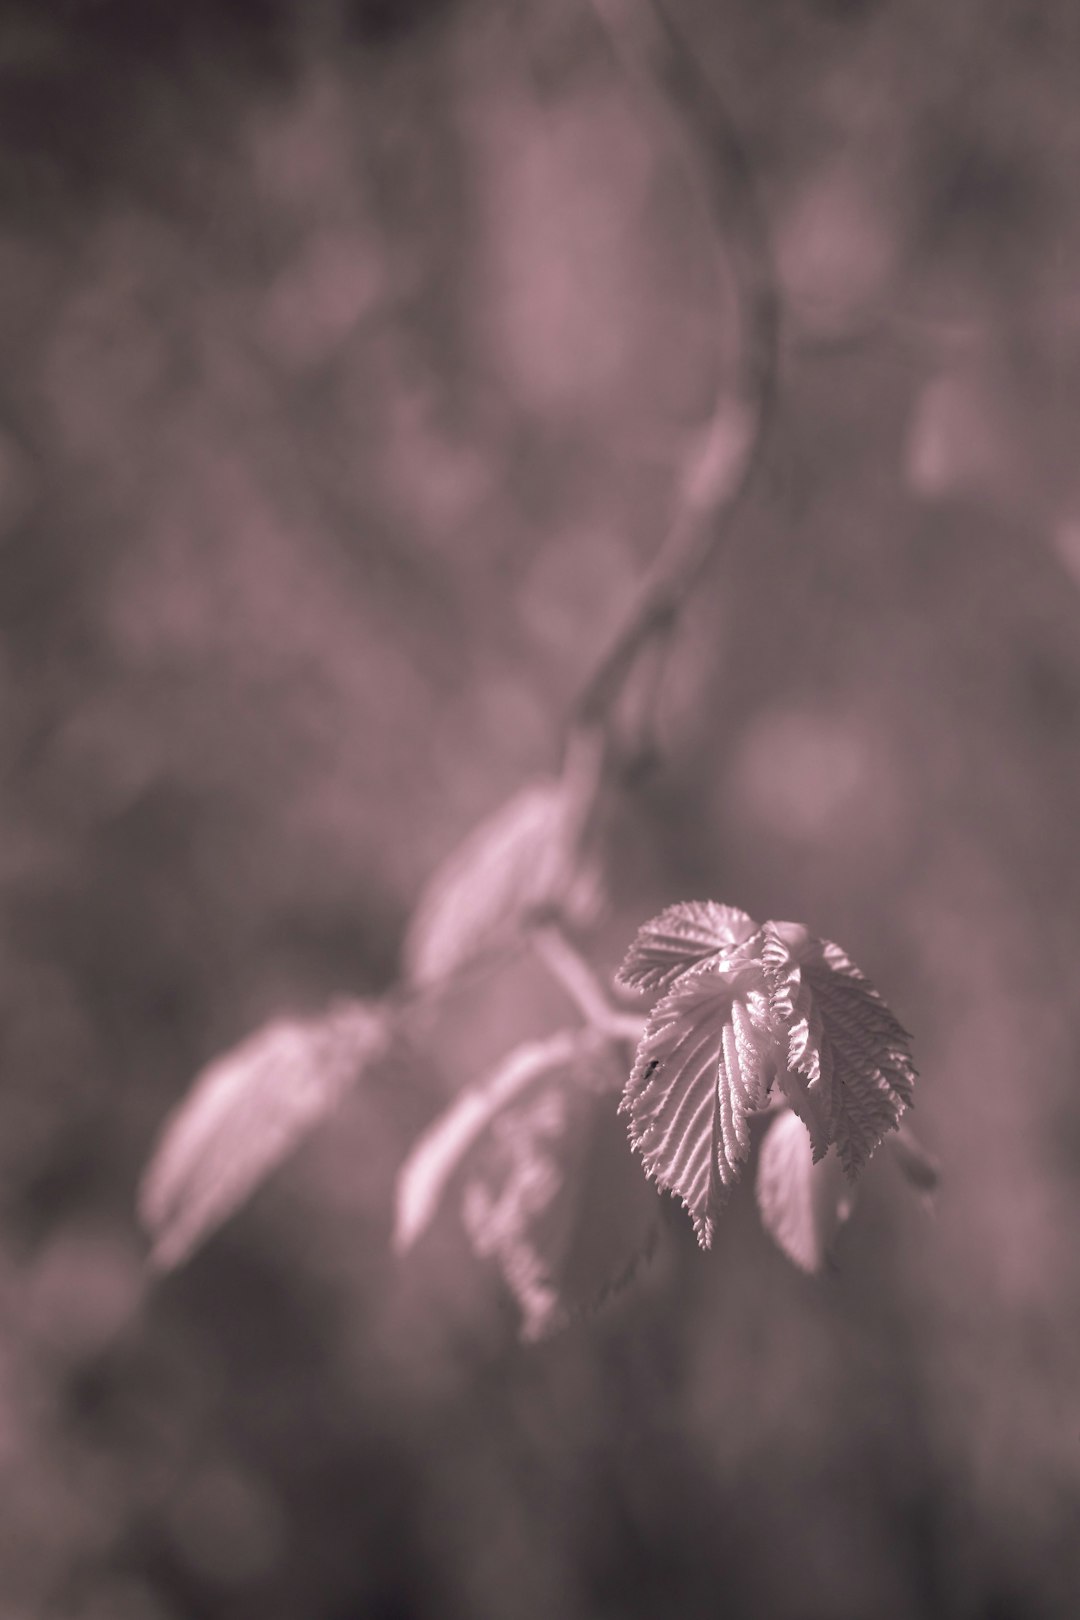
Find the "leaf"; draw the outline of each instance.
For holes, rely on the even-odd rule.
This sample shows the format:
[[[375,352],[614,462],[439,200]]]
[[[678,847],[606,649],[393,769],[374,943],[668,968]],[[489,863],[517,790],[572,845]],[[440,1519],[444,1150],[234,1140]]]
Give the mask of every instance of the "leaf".
[[[484,1084],[463,1094],[417,1144],[398,1177],[395,1246],[400,1254],[414,1244],[442,1206],[457,1213],[476,1255],[494,1261],[521,1312],[523,1338],[535,1340],[595,1305],[627,1276],[649,1246],[657,1216],[657,1201],[634,1162],[615,1110],[622,1074],[610,1041],[590,1030],[574,1030],[516,1048]],[[452,1203],[450,1189],[460,1190],[460,1203]]]
[[[792,1110],[801,1119],[808,1132],[815,1162],[824,1156],[833,1138],[835,1108],[830,1072],[823,1073],[815,1055],[824,1036],[819,1010],[803,982],[797,954],[805,949],[811,936],[801,925],[769,922],[763,926],[761,954],[770,1008],[781,1029],[786,1031],[786,1062],[781,1068],[780,1085]]]
[[[640,929],[617,974],[617,981],[626,987],[643,991],[667,989],[680,976],[704,960],[715,956],[726,961],[737,958],[741,946],[758,932],[758,926],[744,911],[712,901],[692,901],[670,906]]]
[[[499,1112],[553,1069],[572,1060],[579,1051],[584,1032],[573,1030],[515,1048],[482,1084],[462,1092],[414,1145],[396,1177],[394,1248],[401,1255],[418,1240],[435,1215],[450,1182],[469,1150]]]
[[[408,929],[404,949],[405,974],[412,983],[425,986],[443,978],[486,951],[508,943],[530,913],[559,905],[570,921],[582,925],[592,921],[601,903],[602,880],[595,862],[581,863],[577,849],[577,798],[563,780],[540,780],[526,787],[478,825],[437,870],[421,894]]]
[[[673,1192],[690,1212],[701,1247],[711,1246],[716,1219],[750,1152],[749,1117],[766,1106],[769,1089],[783,1058],[778,1028],[768,1006],[763,970],[756,961],[727,967],[707,961],[682,976],[652,1012],[638,1048],[636,1060],[619,1109],[629,1114],[631,1142],[646,1166],[646,1174],[662,1188]]]
[[[799,925],[769,923],[763,955],[776,957],[775,942],[779,938],[789,953],[783,973],[774,968],[770,974],[772,1008],[788,1027],[788,1063],[781,1082],[790,1104],[808,1127],[816,1160],[834,1143],[848,1177],[854,1180],[886,1133],[897,1128],[903,1111],[911,1102],[915,1071],[909,1049],[910,1039],[871,983],[837,945],[811,938]]]
[[[557,1289],[546,1273],[541,1255],[527,1237],[529,1225],[549,1211],[558,1193],[558,1176],[553,1164],[540,1150],[546,1128],[557,1134],[564,1124],[562,1112],[550,1097],[517,1112],[519,1139],[516,1151],[511,1150],[501,1186],[495,1192],[477,1180],[466,1188],[462,1206],[462,1221],[475,1251],[480,1257],[494,1258],[521,1312],[523,1339],[535,1340],[563,1325],[565,1319]]]
[[[852,1195],[835,1151],[815,1163],[809,1137],[800,1119],[786,1109],[771,1122],[762,1142],[757,1171],[756,1192],[763,1225],[783,1252],[800,1268],[811,1273],[820,1272],[830,1254],[833,1240],[852,1209]]]
[[[477,1255],[494,1259],[520,1310],[522,1338],[532,1341],[545,1336],[592,1309],[627,1280],[652,1247],[658,1224],[658,1201],[634,1161],[615,1108],[620,1073],[610,1047],[583,1053],[546,1073],[540,1085],[502,1112],[478,1146],[462,1201],[463,1224]]]
[[[139,1214],[153,1241],[152,1262],[164,1270],[180,1265],[240,1205],[315,1125],[328,1115],[364,1069],[384,1052],[390,1038],[387,1017],[377,1006],[361,1001],[342,1001],[317,1018],[275,1020],[205,1068],[168,1119],[139,1189]]]

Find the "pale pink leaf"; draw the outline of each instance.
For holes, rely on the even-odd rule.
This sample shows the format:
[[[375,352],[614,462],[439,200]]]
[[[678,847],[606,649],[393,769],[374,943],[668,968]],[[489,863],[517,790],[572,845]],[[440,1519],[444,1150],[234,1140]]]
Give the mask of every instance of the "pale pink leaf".
[[[677,1196],[690,1213],[700,1245],[710,1247],[717,1218],[750,1152],[749,1118],[766,1107],[770,1086],[784,1060],[776,1023],[769,1010],[761,964],[752,961],[727,968],[707,960],[681,976],[653,1010],[638,1048],[635,1063],[620,1106],[629,1116],[631,1143],[643,1160],[647,1176]]]
[[[761,954],[771,1010],[788,1032],[787,1067],[780,1080],[785,1096],[808,1130],[815,1159],[820,1159],[834,1142],[845,1170],[854,1180],[886,1133],[896,1127],[911,1098],[915,1072],[910,1053],[910,1038],[871,983],[836,944],[812,938],[801,924],[769,922],[763,928]]]
[[[395,1194],[395,1224],[393,1242],[396,1251],[403,1254],[419,1239],[438,1211],[448,1187],[476,1141],[502,1110],[536,1085],[549,1071],[569,1063],[579,1051],[584,1032],[572,1030],[516,1047],[481,1083],[462,1091],[416,1142],[398,1172]]]
[[[601,903],[602,883],[594,861],[582,861],[578,849],[575,795],[562,780],[550,779],[528,785],[477,826],[437,870],[421,894],[407,932],[404,950],[405,975],[415,984],[430,984],[445,978],[484,953],[508,944],[529,917],[551,907],[560,908],[570,921],[583,925],[592,920]]]
[[[595,1304],[625,1278],[648,1247],[657,1214],[657,1200],[635,1164],[615,1109],[623,1074],[611,1040],[589,1029],[575,1029],[515,1048],[482,1084],[462,1094],[416,1144],[398,1176],[395,1246],[400,1253],[413,1246],[441,1210],[460,1219],[476,1255],[492,1261],[517,1304],[524,1338],[538,1338]]]
[[[803,1096],[819,1098],[822,1117],[826,1118],[829,1136],[849,1177],[854,1180],[886,1133],[895,1129],[912,1098],[915,1071],[910,1052],[910,1039],[871,983],[835,944],[811,940],[805,949],[801,969],[801,985],[790,1027],[789,1072],[806,1080]]]
[[[712,901],[690,901],[668,907],[640,929],[617,974],[617,981],[626,987],[643,991],[665,990],[684,973],[706,959],[715,957],[719,960],[737,959],[741,947],[757,933],[757,925],[744,911]]]
[[[801,925],[768,921],[763,927],[761,955],[770,1009],[780,1028],[786,1032],[786,1060],[779,1075],[780,1090],[807,1130],[815,1163],[824,1157],[833,1138],[835,1107],[831,1070],[822,1071],[819,1054],[824,1033],[819,1010],[804,984],[799,962],[811,938]]]
[[[478,1256],[493,1258],[519,1310],[523,1338],[538,1339],[595,1307],[627,1279],[650,1248],[657,1226],[658,1200],[635,1163],[615,1109],[621,1073],[610,1045],[600,1050],[590,1041],[569,1062],[550,1069],[539,1083],[502,1112],[477,1144],[463,1198],[462,1221]]]
[[[275,1020],[204,1069],[168,1120],[140,1185],[138,1213],[153,1242],[153,1263],[165,1270],[180,1264],[239,1207],[313,1127],[325,1118],[363,1071],[387,1049],[390,1025],[379,1006],[361,1001],[341,1001],[317,1017]]]
[[[819,1272],[830,1256],[833,1239],[850,1213],[852,1194],[835,1151],[815,1163],[808,1133],[797,1116],[786,1109],[771,1122],[762,1141],[757,1169],[756,1192],[763,1225],[783,1252],[800,1268],[811,1273]]]

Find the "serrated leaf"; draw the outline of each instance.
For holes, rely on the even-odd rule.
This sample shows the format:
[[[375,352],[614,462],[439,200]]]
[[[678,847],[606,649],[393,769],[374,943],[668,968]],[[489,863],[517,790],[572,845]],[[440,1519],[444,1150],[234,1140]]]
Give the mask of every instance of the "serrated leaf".
[[[775,1014],[785,1023],[789,1023],[793,1015],[794,1000],[800,985],[799,961],[810,937],[807,929],[801,925],[783,922],[768,921],[762,927],[759,953],[765,974],[770,1006]]]
[[[833,1240],[851,1210],[852,1195],[835,1151],[815,1162],[810,1140],[801,1120],[786,1109],[771,1122],[761,1144],[755,1188],[763,1225],[783,1252],[800,1268],[811,1273],[819,1272],[829,1257]]]
[[[658,1201],[633,1160],[615,1105],[619,1072],[610,1049],[588,1051],[548,1071],[539,1085],[502,1112],[478,1146],[462,1201],[462,1222],[478,1255],[494,1259],[521,1312],[521,1332],[526,1341],[540,1338],[595,1307],[627,1278],[651,1248],[657,1227]],[[607,1083],[598,1083],[597,1066],[607,1069]]]
[[[712,901],[691,901],[668,907],[640,929],[617,974],[617,981],[628,988],[644,991],[666,990],[684,973],[706,959],[714,957],[726,961],[738,958],[740,948],[758,932],[758,925],[744,911]]]
[[[870,982],[837,945],[808,938],[801,944],[797,978],[793,981],[785,1094],[808,1128],[817,1158],[834,1142],[848,1178],[854,1180],[886,1133],[895,1129],[911,1099],[915,1072],[909,1049],[910,1038]]]
[[[592,920],[601,904],[602,882],[595,862],[582,862],[578,856],[573,795],[563,780],[540,780],[526,787],[478,825],[438,869],[421,894],[407,932],[404,950],[405,973],[412,984],[425,985],[441,980],[486,951],[508,943],[529,914],[557,904],[570,921],[583,926]]]
[[[629,1115],[631,1144],[641,1155],[648,1176],[680,1199],[691,1215],[699,1244],[710,1248],[717,1217],[750,1152],[749,1117],[766,1106],[770,1086],[783,1060],[778,1028],[768,1006],[763,970],[758,962],[741,963],[728,969],[708,961],[680,977],[650,1015],[620,1109]]]
[[[153,1240],[152,1262],[164,1270],[179,1265],[227,1219],[315,1125],[329,1114],[364,1068],[382,1055],[390,1038],[387,1017],[375,1004],[345,1000],[316,1018],[275,1020],[205,1068],[167,1121],[139,1188],[139,1211],[142,1224]]]
[[[799,960],[811,938],[801,925],[769,922],[762,929],[761,959],[765,975],[769,1007],[780,1028],[786,1031],[786,1063],[780,1067],[779,1084],[792,1110],[801,1119],[809,1135],[814,1161],[822,1159],[834,1137],[835,1100],[829,1072],[822,1074],[819,1056],[823,1034],[819,1008],[804,985]]]

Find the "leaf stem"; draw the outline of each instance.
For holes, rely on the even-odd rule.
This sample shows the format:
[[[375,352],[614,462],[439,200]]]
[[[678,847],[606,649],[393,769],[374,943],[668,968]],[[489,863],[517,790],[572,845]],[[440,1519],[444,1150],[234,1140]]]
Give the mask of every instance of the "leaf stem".
[[[614,1038],[636,1043],[644,1031],[645,1019],[639,1015],[622,1011],[613,1006],[590,965],[578,951],[563,929],[554,923],[546,923],[530,930],[529,938],[537,955],[593,1028]]]

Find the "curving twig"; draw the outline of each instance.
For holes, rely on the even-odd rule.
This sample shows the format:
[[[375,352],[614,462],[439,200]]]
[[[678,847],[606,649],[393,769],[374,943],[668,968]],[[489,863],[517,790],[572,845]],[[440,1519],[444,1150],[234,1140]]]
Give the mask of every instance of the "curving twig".
[[[723,389],[705,433],[683,470],[669,532],[572,710],[556,835],[562,846],[559,873],[570,872],[589,837],[616,752],[615,707],[647,649],[660,665],[663,633],[673,627],[690,589],[745,496],[765,442],[776,378],[777,300],[766,236],[746,155],[715,94],[667,22],[658,0],[591,0],[619,55],[651,94],[658,86],[686,129],[693,163],[723,245],[719,258],[735,290],[739,342],[734,382]],[[330,1109],[362,1060],[373,1063],[408,1020],[513,949],[502,939],[468,962],[423,985],[402,985],[376,1005],[350,1004],[348,1016],[272,1023],[203,1073],[166,1140],[166,1157],[152,1164],[145,1184],[144,1217],[159,1236],[159,1254],[173,1264],[239,1204],[307,1128]],[[548,1068],[641,1036],[643,1019],[612,1004],[559,923],[559,894],[522,912],[520,928],[581,1013],[585,1026],[515,1050],[480,1089],[461,1095],[423,1136],[399,1176],[396,1244],[407,1248],[428,1222],[463,1155],[494,1116]],[[933,1170],[910,1150],[907,1172],[927,1186]],[[293,1084],[299,1072],[307,1090]]]
[[[644,1032],[646,1021],[642,1014],[621,1010],[614,1006],[590,966],[574,946],[565,932],[557,923],[546,923],[533,929],[528,935],[537,955],[577,1007],[590,1026],[599,1033],[636,1045]]]
[[[659,0],[591,0],[621,62],[650,97],[658,87],[685,132],[691,164],[717,232],[721,272],[730,276],[735,290],[739,347],[734,383],[723,387],[705,434],[684,465],[673,521],[632,602],[577,698],[573,720],[574,732],[600,731],[610,743],[612,711],[644,649],[674,622],[696,577],[713,552],[746,494],[761,457],[775,392],[778,346],[778,299],[768,240],[747,154],[719,98],[668,21]]]

